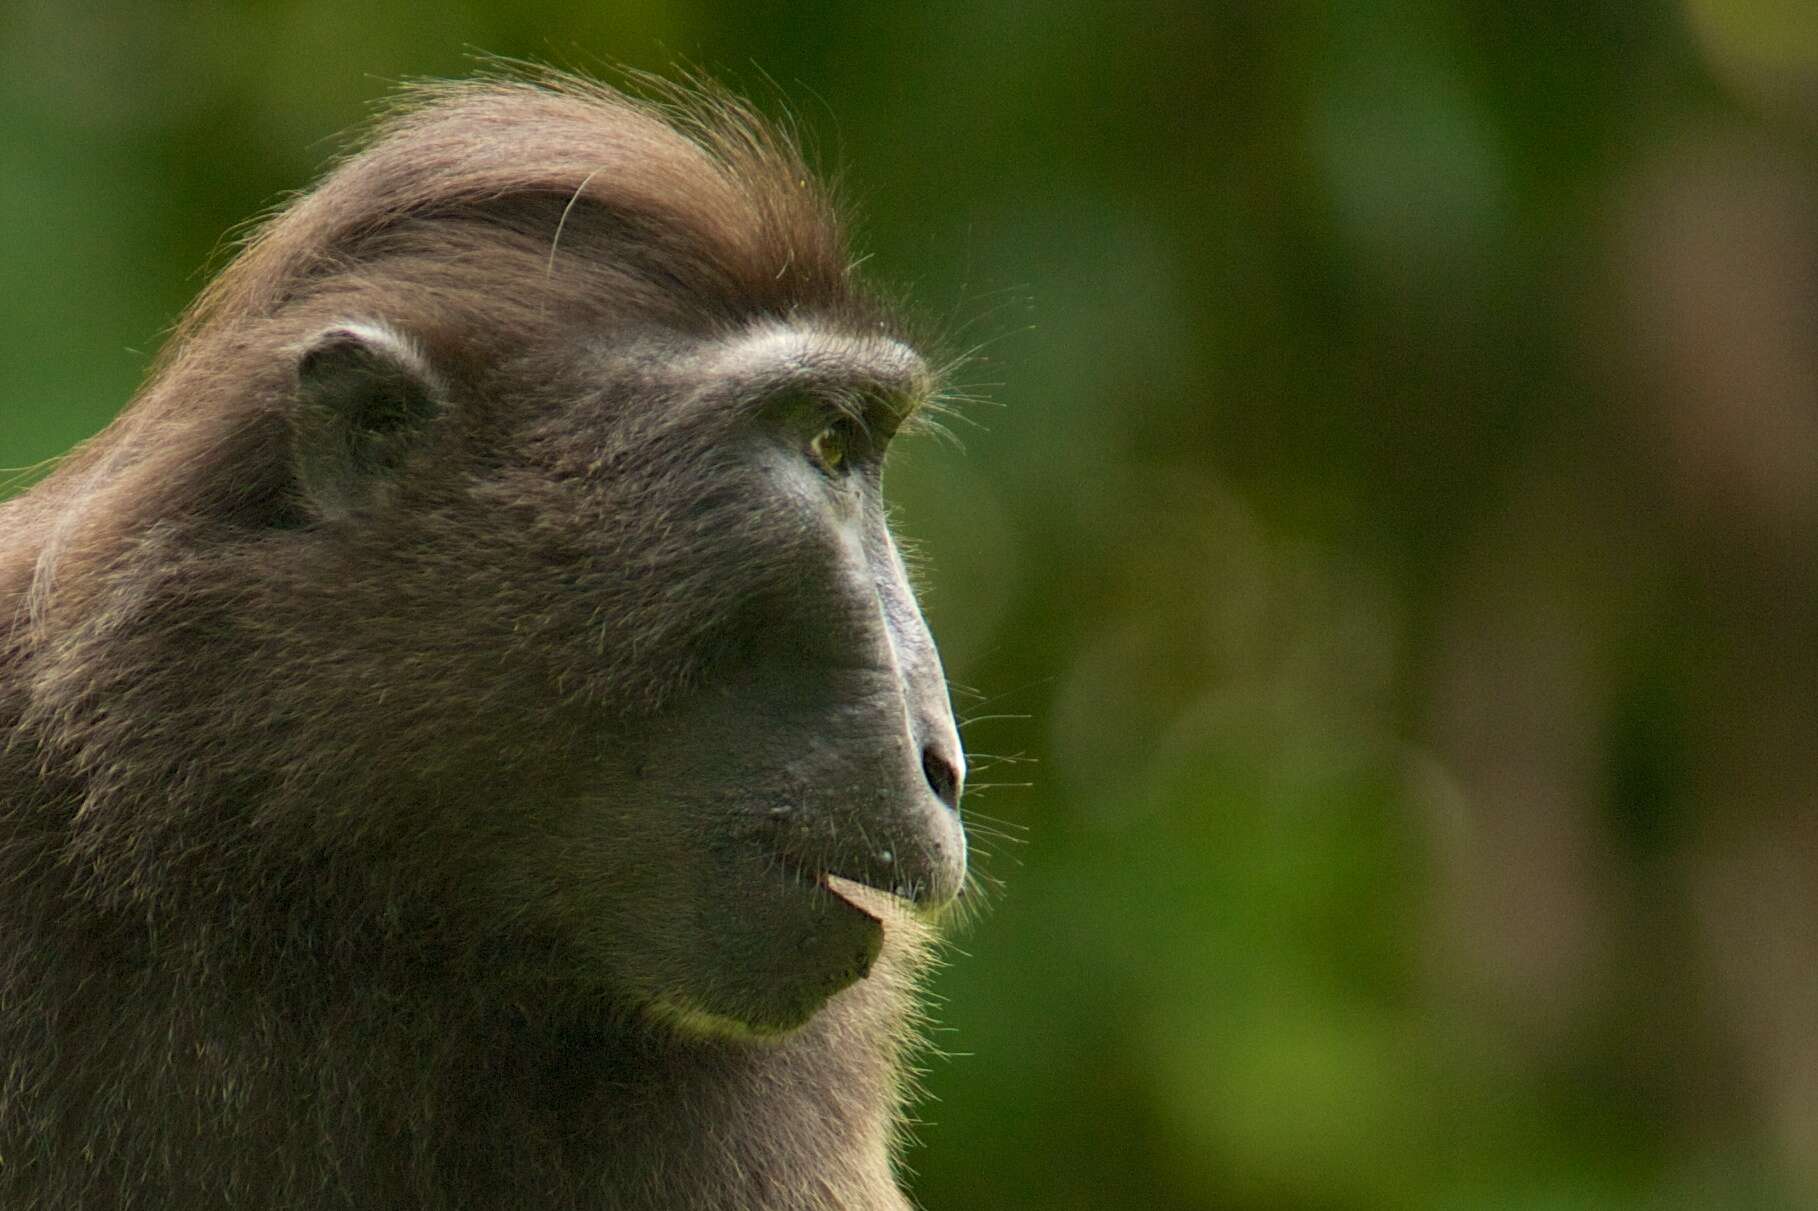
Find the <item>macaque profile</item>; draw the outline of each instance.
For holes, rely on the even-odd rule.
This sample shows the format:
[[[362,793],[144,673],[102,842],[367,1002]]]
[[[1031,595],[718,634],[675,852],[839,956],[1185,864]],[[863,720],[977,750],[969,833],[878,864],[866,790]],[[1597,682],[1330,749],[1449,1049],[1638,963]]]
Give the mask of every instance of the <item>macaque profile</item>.
[[[885,522],[879,475],[886,446],[936,392],[935,375],[896,319],[855,279],[837,215],[787,139],[723,96],[640,103],[593,83],[552,76],[426,87],[320,184],[265,225],[193,306],[126,412],[0,516],[0,1205],[13,1211],[254,1208],[906,1208],[892,1171],[917,972],[937,913],[960,893],[967,858],[957,805],[965,767],[939,663]]]

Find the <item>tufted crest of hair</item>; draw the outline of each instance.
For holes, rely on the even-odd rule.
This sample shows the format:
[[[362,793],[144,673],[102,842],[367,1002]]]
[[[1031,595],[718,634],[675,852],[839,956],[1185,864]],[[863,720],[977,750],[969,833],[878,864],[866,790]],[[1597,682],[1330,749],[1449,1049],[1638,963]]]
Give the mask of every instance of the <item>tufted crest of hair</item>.
[[[187,336],[221,316],[258,314],[364,262],[401,253],[457,251],[417,243],[425,227],[444,239],[450,225],[471,222],[530,234],[544,253],[545,218],[560,213],[564,247],[618,234],[618,251],[639,250],[629,263],[614,259],[612,280],[576,283],[633,292],[636,304],[704,324],[741,322],[755,315],[842,311],[868,305],[852,289],[838,215],[790,138],[723,91],[669,91],[667,104],[641,102],[591,82],[551,75],[535,82],[511,79],[419,85],[379,127],[366,150],[349,160],[306,200],[260,232],[184,323]]]

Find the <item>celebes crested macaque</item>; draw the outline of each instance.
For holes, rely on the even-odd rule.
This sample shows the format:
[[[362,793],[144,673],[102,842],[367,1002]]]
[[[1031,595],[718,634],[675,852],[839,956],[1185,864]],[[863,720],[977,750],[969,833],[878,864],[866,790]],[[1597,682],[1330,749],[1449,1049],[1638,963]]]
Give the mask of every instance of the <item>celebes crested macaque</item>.
[[[884,518],[879,471],[891,438],[930,403],[937,377],[888,310],[856,280],[836,213],[788,140],[723,95],[641,103],[594,84],[552,76],[425,88],[316,188],[266,224],[195,304],[125,413],[0,514],[0,1200],[11,1211],[254,1208],[906,1208],[892,1170],[917,972],[937,916],[962,891],[967,851],[957,807],[965,768],[940,665]]]

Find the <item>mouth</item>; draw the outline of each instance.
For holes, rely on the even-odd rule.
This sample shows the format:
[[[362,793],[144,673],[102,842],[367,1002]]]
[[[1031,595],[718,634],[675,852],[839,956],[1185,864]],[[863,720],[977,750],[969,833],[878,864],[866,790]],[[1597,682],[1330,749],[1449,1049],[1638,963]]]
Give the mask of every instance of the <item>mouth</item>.
[[[931,802],[912,802],[878,818],[848,819],[845,812],[781,815],[782,826],[765,838],[771,851],[800,886],[854,908],[877,922],[908,919],[927,924],[935,922],[961,895],[965,879],[967,845],[962,825],[950,808]]]
[[[865,880],[837,873],[784,855],[782,865],[793,883],[814,898],[828,898],[843,908],[852,910],[880,925],[889,920],[923,916],[927,910],[916,904],[910,888],[885,889]]]
[[[908,887],[887,890],[844,876],[829,872],[821,875],[818,881],[822,888],[880,925],[893,920],[925,920],[935,910],[917,903]]]
[[[863,876],[829,868],[825,862],[809,863],[786,853],[781,862],[794,884],[817,898],[828,898],[841,908],[857,913],[878,926],[893,924],[926,927],[936,924],[957,897],[937,891],[932,895],[918,882],[905,881],[890,883],[873,875]]]

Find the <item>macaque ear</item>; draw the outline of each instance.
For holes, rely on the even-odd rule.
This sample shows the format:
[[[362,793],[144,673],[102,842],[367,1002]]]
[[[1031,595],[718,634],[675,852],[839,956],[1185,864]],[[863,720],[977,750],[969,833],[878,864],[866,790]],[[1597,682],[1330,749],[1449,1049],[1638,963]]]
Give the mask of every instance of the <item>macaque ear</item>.
[[[324,329],[303,348],[297,363],[298,397],[292,421],[296,475],[306,498],[327,518],[345,517],[377,502],[440,408],[442,393],[427,359],[408,340],[382,325],[347,321]]]

